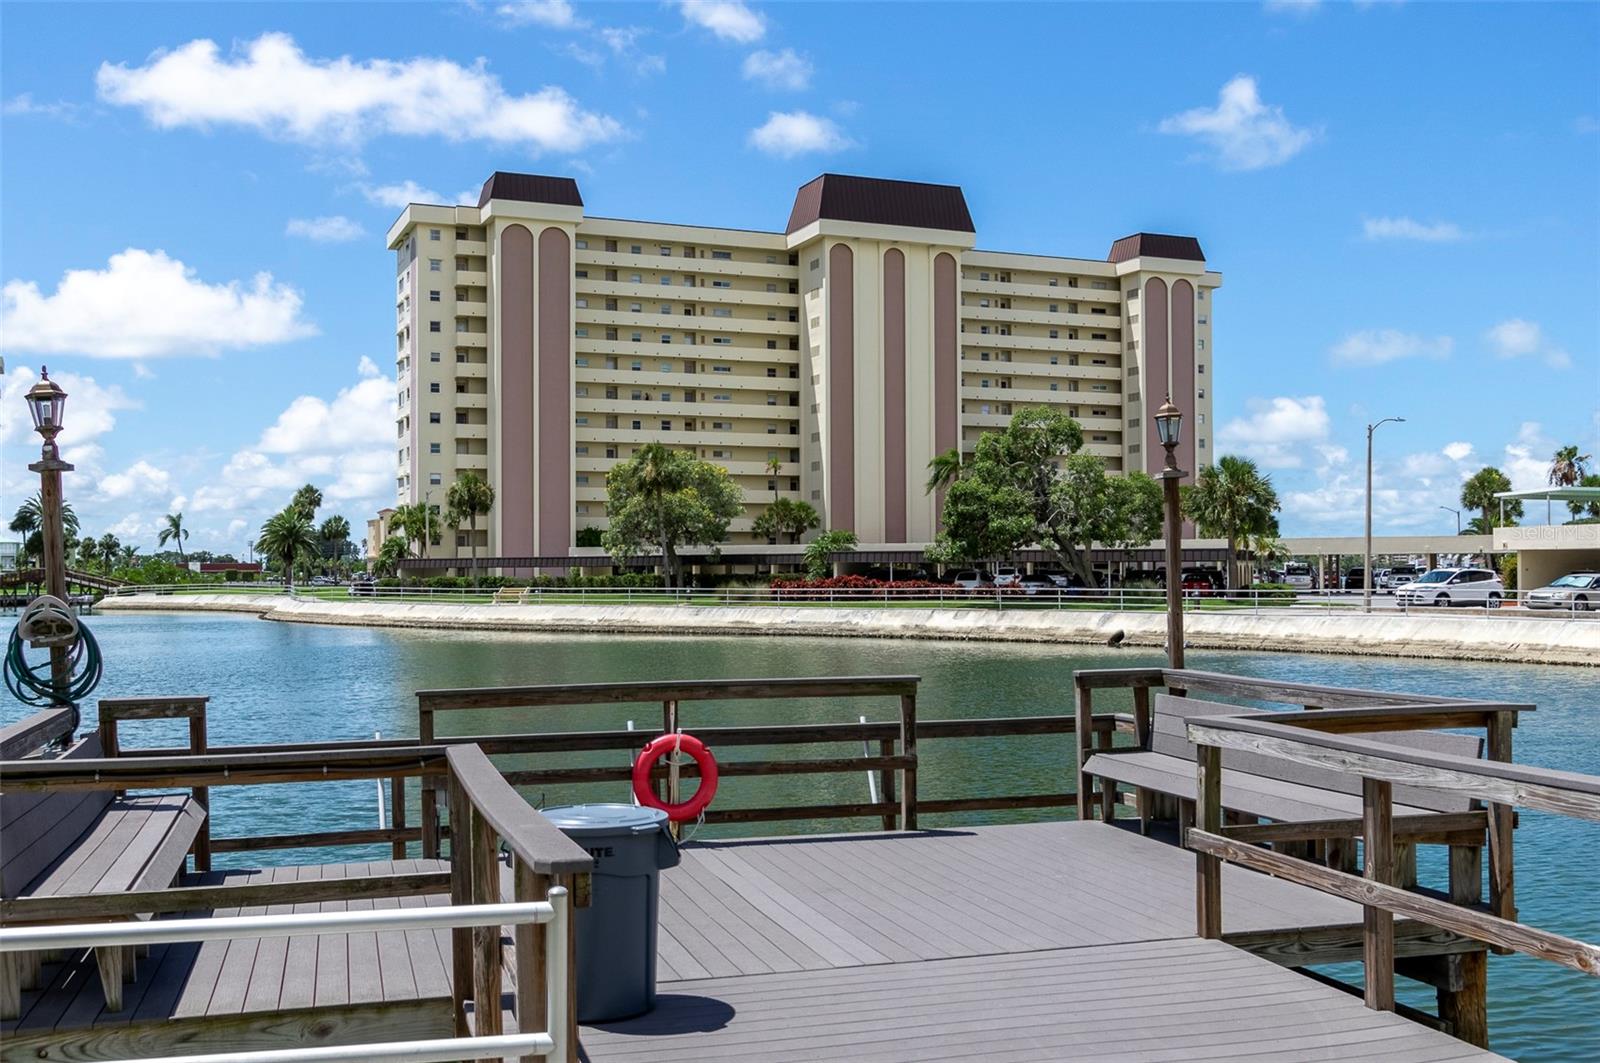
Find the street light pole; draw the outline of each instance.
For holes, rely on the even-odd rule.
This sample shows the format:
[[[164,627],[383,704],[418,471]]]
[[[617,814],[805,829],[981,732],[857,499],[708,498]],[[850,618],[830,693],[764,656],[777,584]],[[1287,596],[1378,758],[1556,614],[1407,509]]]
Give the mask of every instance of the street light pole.
[[[1393,422],[1399,423],[1404,422],[1405,418],[1391,417],[1367,425],[1365,514],[1363,586],[1363,608],[1366,613],[1371,613],[1372,589],[1372,486],[1373,464],[1373,437],[1376,429],[1386,423]]]
[[[1446,506],[1440,506],[1439,509],[1455,514],[1456,522],[1457,535],[1461,535],[1461,510]]]
[[[1175,670],[1184,668],[1184,651],[1181,552],[1181,522],[1179,482],[1185,473],[1178,468],[1175,451],[1181,436],[1182,413],[1170,402],[1170,395],[1155,416],[1158,438],[1165,450],[1165,465],[1159,476],[1163,484],[1164,508],[1164,532],[1166,565],[1167,638],[1169,666]]]
[[[74,470],[71,464],[61,460],[55,438],[61,429],[66,392],[48,378],[47,368],[41,368],[41,380],[29,390],[26,397],[36,429],[44,440],[39,461],[27,467],[40,475],[40,509],[42,552],[41,565],[44,572],[46,594],[65,602],[69,601],[65,560],[65,548],[62,509],[62,473]],[[52,683],[56,691],[65,691],[72,681],[68,646],[51,646]]]

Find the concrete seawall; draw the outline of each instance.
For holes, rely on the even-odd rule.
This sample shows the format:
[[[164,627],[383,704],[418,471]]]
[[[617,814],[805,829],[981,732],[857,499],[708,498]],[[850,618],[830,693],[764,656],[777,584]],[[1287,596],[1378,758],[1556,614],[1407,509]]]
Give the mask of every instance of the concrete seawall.
[[[827,636],[1101,644],[1120,630],[1130,646],[1161,646],[1165,640],[1165,615],[1152,612],[879,608],[597,605],[502,605],[361,600],[331,601],[273,596],[177,595],[108,598],[100,607],[107,611],[216,611],[253,613],[267,620],[371,627],[627,634]],[[1600,666],[1600,621],[1485,616],[1481,613],[1371,616],[1276,609],[1258,614],[1207,612],[1186,615],[1186,643],[1201,648]]]

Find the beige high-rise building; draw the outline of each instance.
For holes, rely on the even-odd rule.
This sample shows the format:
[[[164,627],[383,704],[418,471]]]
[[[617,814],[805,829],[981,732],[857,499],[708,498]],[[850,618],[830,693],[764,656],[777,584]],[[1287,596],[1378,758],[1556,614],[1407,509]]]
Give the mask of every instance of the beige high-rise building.
[[[497,505],[477,534],[480,557],[565,558],[583,528],[605,528],[605,472],[645,444],[659,440],[725,466],[745,493],[745,512],[729,529],[733,543],[752,542],[751,522],[775,496],[811,502],[827,527],[852,529],[863,544],[922,544],[936,536],[937,500],[923,491],[930,459],[956,445],[966,449],[1023,407],[1045,404],[1081,422],[1088,448],[1114,470],[1156,470],[1163,463],[1151,414],[1170,392],[1187,416],[1181,461],[1190,471],[1211,462],[1212,301],[1220,282],[1192,237],[1141,233],[1116,240],[1103,260],[977,250],[974,225],[959,187],[826,174],[800,188],[782,233],[589,217],[573,179],[497,172],[485,183],[477,206],[410,205],[387,234],[397,258],[397,500],[439,506],[458,473],[475,469],[496,487]],[[460,530],[454,553],[468,553],[468,531]],[[448,540],[429,555],[450,556]]]

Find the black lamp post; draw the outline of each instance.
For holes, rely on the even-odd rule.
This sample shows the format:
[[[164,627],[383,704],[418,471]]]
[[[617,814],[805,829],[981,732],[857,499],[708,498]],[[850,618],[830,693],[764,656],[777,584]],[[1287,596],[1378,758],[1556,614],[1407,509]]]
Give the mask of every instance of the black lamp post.
[[[62,472],[73,471],[73,466],[60,459],[56,436],[62,428],[66,393],[58,384],[50,380],[46,368],[41,368],[41,380],[28,391],[26,398],[35,428],[44,439],[40,461],[29,465],[29,470],[39,473],[41,480],[40,500],[41,510],[42,567],[44,572],[46,593],[63,601],[68,601],[64,535],[62,519]],[[65,690],[70,680],[70,667],[65,646],[52,646],[52,679],[58,690]]]
[[[1170,402],[1170,395],[1155,416],[1158,438],[1165,451],[1165,465],[1159,476],[1163,484],[1165,526],[1164,531],[1166,562],[1167,634],[1169,666],[1174,669],[1183,669],[1184,653],[1181,549],[1181,511],[1178,482],[1187,474],[1178,468],[1175,452],[1181,437],[1182,413]]]

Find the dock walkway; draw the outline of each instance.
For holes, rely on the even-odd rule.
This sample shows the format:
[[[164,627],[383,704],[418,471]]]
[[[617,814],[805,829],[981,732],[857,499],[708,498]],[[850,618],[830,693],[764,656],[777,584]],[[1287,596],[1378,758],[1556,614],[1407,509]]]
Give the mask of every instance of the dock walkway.
[[[1367,1009],[1360,1000],[1235,946],[1195,938],[1194,857],[1183,850],[1105,823],[1075,821],[889,834],[859,834],[701,843],[684,848],[682,866],[663,874],[658,1010],[636,1020],[583,1028],[582,1043],[591,1062],[828,1059],[912,1061],[983,1056],[986,1060],[1295,1058],[1299,1059],[1480,1060],[1501,1058],[1396,1015]],[[1228,866],[1225,936],[1280,957],[1300,934],[1349,935],[1359,953],[1360,907],[1317,891]]]

